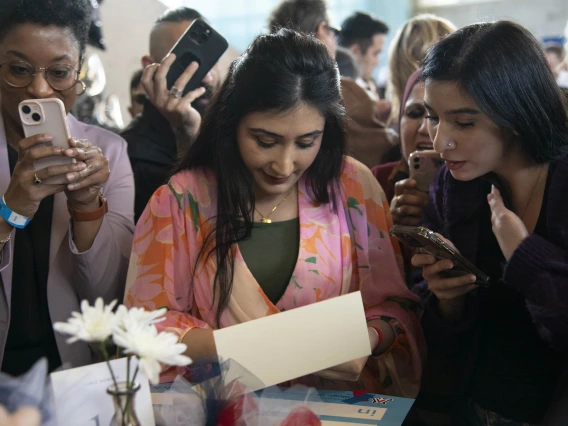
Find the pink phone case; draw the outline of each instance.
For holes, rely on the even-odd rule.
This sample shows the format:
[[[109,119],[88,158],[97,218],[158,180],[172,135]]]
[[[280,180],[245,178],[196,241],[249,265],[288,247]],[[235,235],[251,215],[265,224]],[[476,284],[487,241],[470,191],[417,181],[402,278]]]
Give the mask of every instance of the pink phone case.
[[[410,177],[417,181],[417,189],[426,192],[428,191],[429,187],[434,180],[439,169],[444,163],[437,152],[433,150],[424,150],[420,151],[416,151],[410,154],[408,162],[410,173]]]
[[[40,134],[49,134],[54,138],[50,144],[64,148],[69,148],[69,140],[71,137],[66,118],[66,114],[64,104],[60,99],[52,98],[46,99],[33,99],[22,101],[19,105],[19,114],[23,127],[25,136],[28,137]],[[36,161],[34,167],[36,171],[50,166],[63,165],[74,163],[74,159],[67,157],[54,156],[40,159]],[[62,175],[43,180],[44,184],[66,184],[65,175]]]

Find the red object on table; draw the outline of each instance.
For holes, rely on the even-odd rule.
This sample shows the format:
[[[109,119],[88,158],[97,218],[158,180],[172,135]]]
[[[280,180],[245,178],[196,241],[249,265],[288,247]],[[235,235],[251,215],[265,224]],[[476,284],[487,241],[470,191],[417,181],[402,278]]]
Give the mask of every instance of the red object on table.
[[[246,403],[247,411],[251,411],[258,410],[258,406],[250,394],[248,394],[238,398],[234,401],[229,402],[220,414],[217,419],[217,426],[237,426],[242,424],[242,418],[245,405]]]
[[[286,418],[281,424],[281,426],[321,426],[321,421],[313,411],[306,407],[298,407],[290,412],[290,413]]]

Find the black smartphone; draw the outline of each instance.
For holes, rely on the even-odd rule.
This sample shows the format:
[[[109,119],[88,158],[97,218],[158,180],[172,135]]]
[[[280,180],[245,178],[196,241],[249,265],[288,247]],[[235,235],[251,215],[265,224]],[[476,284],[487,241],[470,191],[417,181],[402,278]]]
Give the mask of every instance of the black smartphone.
[[[228,42],[216,31],[211,26],[201,19],[195,19],[184,33],[178,40],[169,53],[174,53],[176,58],[167,75],[167,81],[168,89],[170,89],[185,70],[192,62],[197,62],[200,66],[183,90],[183,95],[199,87],[201,82],[206,75],[213,67],[228,48]]]
[[[424,227],[418,227],[395,225],[390,229],[390,235],[396,238],[404,244],[414,249],[421,248],[423,252],[430,254],[440,260],[445,259],[451,259],[455,264],[454,268],[442,272],[440,275],[446,277],[456,277],[470,274],[475,275],[477,279],[474,284],[485,286],[489,285],[490,277],[485,274],[466,259],[462,255],[441,239],[432,231]]]

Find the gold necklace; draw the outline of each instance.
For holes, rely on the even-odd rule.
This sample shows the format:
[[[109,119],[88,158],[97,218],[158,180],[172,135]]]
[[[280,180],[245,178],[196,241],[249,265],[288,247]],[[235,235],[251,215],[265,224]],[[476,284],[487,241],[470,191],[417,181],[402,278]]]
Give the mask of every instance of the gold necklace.
[[[265,223],[269,224],[273,222],[272,221],[269,217],[287,198],[291,193],[294,190],[295,186],[293,186],[290,190],[286,195],[271,211],[267,216],[264,216],[255,206],[255,210],[260,214],[261,218],[261,223]]]
[[[546,164],[542,166],[540,170],[537,178],[534,184],[529,198],[521,216],[520,217],[521,220],[523,220],[525,214],[531,201],[535,191],[538,183],[540,180],[541,175],[544,168],[545,168]]]

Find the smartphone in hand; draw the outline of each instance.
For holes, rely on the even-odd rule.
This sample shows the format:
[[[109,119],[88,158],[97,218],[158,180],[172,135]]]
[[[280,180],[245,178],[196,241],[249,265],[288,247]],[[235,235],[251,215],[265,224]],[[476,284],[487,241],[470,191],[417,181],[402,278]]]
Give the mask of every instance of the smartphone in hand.
[[[60,99],[54,98],[49,98],[45,99],[33,99],[22,101],[19,105],[18,109],[25,136],[29,137],[41,134],[48,134],[54,139],[48,144],[58,146],[64,149],[70,148],[69,141],[71,137],[66,117],[66,113],[64,105]],[[52,166],[65,165],[74,163],[75,159],[63,156],[53,156],[40,159],[36,161],[34,167],[36,171]],[[60,176],[56,176],[43,180],[43,184],[64,184],[68,183],[64,174]]]
[[[416,180],[417,184],[416,188],[426,193],[434,180],[440,168],[444,163],[439,154],[433,150],[419,150],[411,153],[408,160],[409,172],[411,178]]]
[[[453,261],[455,265],[452,269],[441,272],[440,275],[448,278],[472,274],[476,276],[477,280],[474,284],[484,286],[489,285],[490,277],[485,274],[466,259],[452,247],[439,237],[432,231],[424,227],[417,227],[394,225],[390,231],[390,235],[396,238],[404,244],[414,249],[420,248],[423,253],[429,254],[435,257],[439,260],[448,259]]]
[[[188,83],[185,88],[178,88],[185,94],[200,87],[201,81],[219,60],[228,47],[228,42],[216,31],[211,26],[201,19],[196,19],[178,40],[169,53],[174,53],[176,58],[167,75],[167,88],[170,89],[185,70],[192,62],[197,62],[199,67]]]

